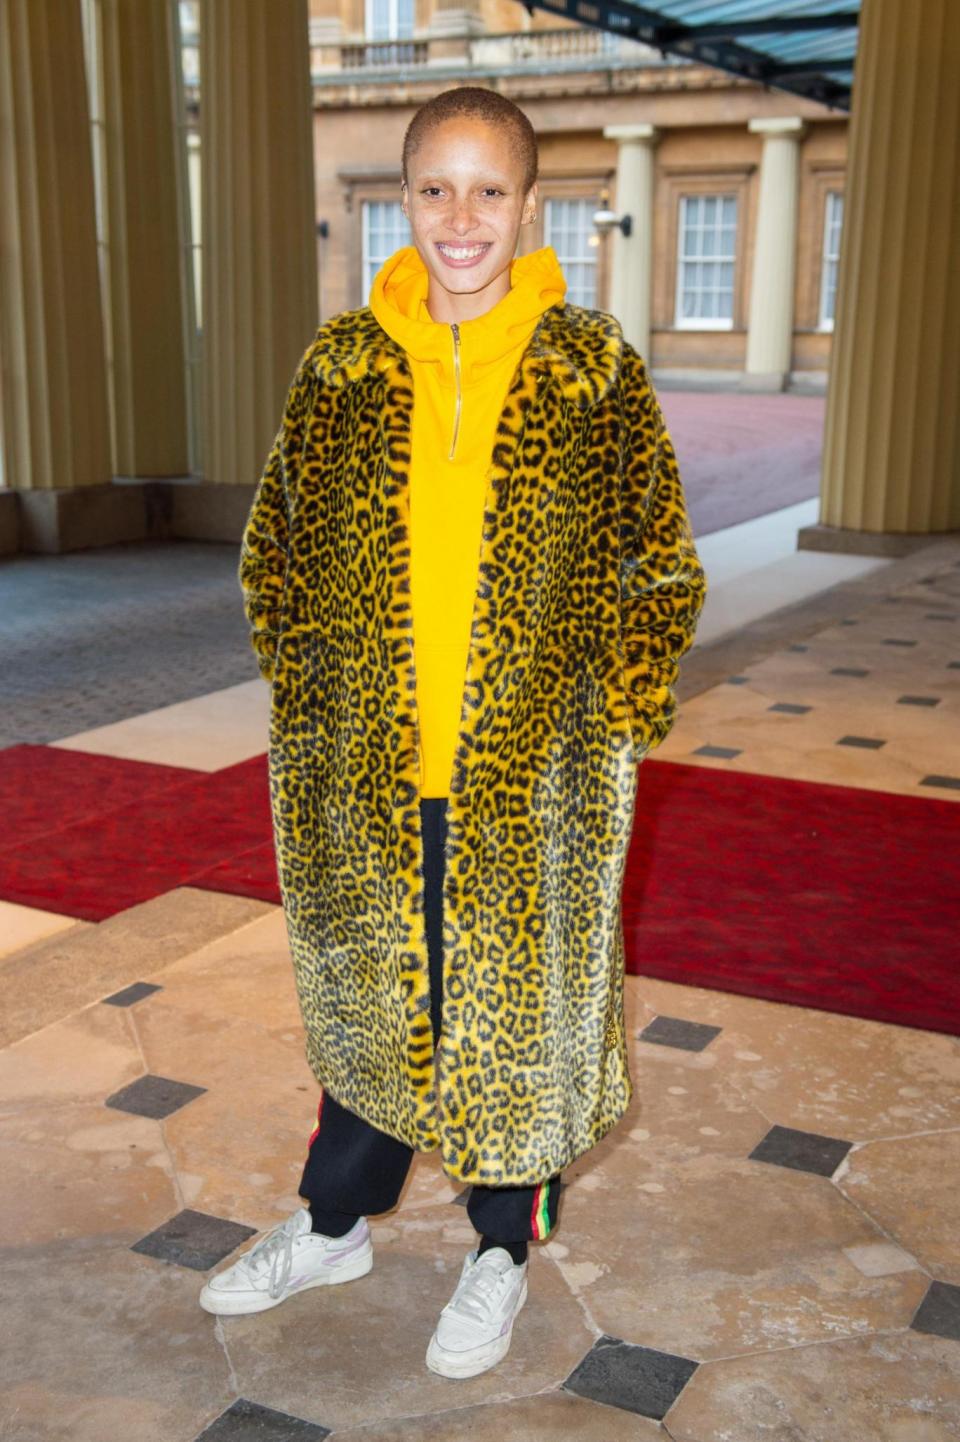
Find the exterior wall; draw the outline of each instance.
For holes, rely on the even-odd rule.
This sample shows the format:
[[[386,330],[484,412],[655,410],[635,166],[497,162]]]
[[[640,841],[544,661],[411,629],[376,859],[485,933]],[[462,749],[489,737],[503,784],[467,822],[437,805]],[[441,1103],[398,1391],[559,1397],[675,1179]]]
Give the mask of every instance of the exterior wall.
[[[661,369],[739,371],[745,366],[753,252],[764,138],[746,128],[755,117],[800,116],[808,126],[800,145],[792,371],[827,372],[833,331],[819,326],[826,191],[844,189],[848,117],[809,101],[696,65],[670,63],[646,46],[630,46],[537,10],[533,18],[513,0],[468,0],[444,17],[433,0],[416,0],[414,36],[419,48],[394,66],[363,64],[364,0],[312,0],[315,143],[318,219],[327,221],[330,236],[321,242],[322,315],[362,304],[362,202],[399,199],[399,158],[405,127],[419,104],[439,90],[463,82],[497,87],[523,107],[539,134],[541,167],[538,222],[523,231],[522,244],[531,249],[545,243],[543,221],[547,197],[581,197],[619,209],[616,196],[617,143],[603,136],[604,125],[650,123],[660,132],[654,155],[651,364]],[[737,236],[732,324],[727,329],[676,327],[680,195],[719,191],[737,195]],[[597,246],[598,306],[609,307],[611,236]],[[442,45],[435,39],[439,13],[445,27]]]

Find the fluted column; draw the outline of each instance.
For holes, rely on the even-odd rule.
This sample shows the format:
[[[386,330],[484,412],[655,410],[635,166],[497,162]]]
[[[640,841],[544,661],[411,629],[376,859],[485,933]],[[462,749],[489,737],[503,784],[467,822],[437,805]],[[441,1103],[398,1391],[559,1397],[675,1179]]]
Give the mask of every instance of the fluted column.
[[[603,135],[618,142],[616,185],[616,210],[631,217],[631,234],[627,237],[618,229],[612,233],[613,247],[610,310],[621,323],[625,337],[645,359],[649,353],[651,324],[651,287],[653,228],[654,150],[661,132],[649,123],[607,125]]]
[[[142,477],[186,474],[189,468],[182,264],[175,161],[176,139],[171,82],[173,38],[169,0],[100,0],[106,160],[106,202],[109,240],[110,318],[117,474]]]
[[[821,496],[821,526],[801,532],[800,545],[882,551],[896,548],[875,539],[885,533],[931,533],[960,528],[960,268],[957,251],[960,217],[960,9],[955,0],[867,0],[861,16],[848,161],[830,381],[826,411]]]
[[[773,117],[750,120],[748,129],[763,136],[759,202],[755,236],[745,370],[751,389],[762,387],[782,391],[791,371],[793,338],[799,143],[808,127],[802,119],[791,117]]]
[[[220,483],[252,483],[257,477],[280,419],[280,407],[296,366],[319,323],[315,223],[312,92],[310,78],[307,0],[203,0],[201,23],[205,478]]]
[[[2,0],[0,7],[0,389],[2,393],[5,485],[21,490],[71,488],[111,481],[109,419],[97,251],[90,123],[80,7],[57,0]]]

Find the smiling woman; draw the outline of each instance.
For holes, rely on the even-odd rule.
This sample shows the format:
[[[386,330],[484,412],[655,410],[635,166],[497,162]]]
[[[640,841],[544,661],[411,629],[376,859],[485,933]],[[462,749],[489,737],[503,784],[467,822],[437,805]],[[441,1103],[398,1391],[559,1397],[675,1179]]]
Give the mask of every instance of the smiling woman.
[[[469,1187],[466,1213],[480,1235],[428,1346],[426,1366],[451,1378],[475,1375],[503,1358],[527,1290],[527,1246],[555,1228],[562,1168],[598,1142],[624,1114],[632,1095],[623,1013],[622,887],[640,762],[673,725],[678,662],[691,643],[706,590],[669,436],[644,363],[612,315],[567,303],[565,276],[550,245],[516,256],[521,229],[535,217],[538,154],[532,125],[512,101],[471,86],[436,96],[416,113],[404,138],[401,189],[414,240],[383,262],[366,305],[325,321],[300,361],[245,529],[239,574],[256,654],[271,688],[270,777],[278,871],[310,1063],[322,1092],[299,1189],[306,1206],[203,1289],[202,1304],[213,1312],[263,1311],[301,1288],[363,1276],[373,1263],[367,1216],[396,1205],[414,1152],[439,1149],[446,1176]]]
[[[520,226],[536,219],[537,169],[537,139],[528,118],[507,98],[477,86],[443,92],[418,110],[407,131],[402,152],[402,206],[430,279],[429,313],[435,321],[456,322],[482,315],[506,295],[511,286],[510,265],[514,255]]]

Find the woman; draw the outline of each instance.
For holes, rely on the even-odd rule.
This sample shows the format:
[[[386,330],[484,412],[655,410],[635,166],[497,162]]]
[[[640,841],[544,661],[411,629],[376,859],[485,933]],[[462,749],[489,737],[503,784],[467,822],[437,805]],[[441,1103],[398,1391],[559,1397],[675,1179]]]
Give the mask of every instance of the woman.
[[[239,577],[261,671],[271,684],[270,775],[278,870],[310,1063],[322,1092],[299,1191],[308,1203],[203,1289],[201,1304],[218,1314],[266,1310],[299,1289],[358,1278],[373,1265],[367,1216],[395,1206],[414,1151],[440,1149],[445,1174],[469,1186],[467,1213],[480,1235],[427,1348],[427,1366],[449,1377],[476,1375],[504,1357],[527,1289],[527,1244],[554,1229],[562,1168],[613,1127],[632,1097],[623,1024],[623,945],[620,897],[640,760],[671,728],[678,660],[691,643],[705,591],[671,444],[644,364],[611,315],[565,304],[566,281],[551,246],[514,258],[520,230],[536,218],[537,144],[527,116],[497,93],[470,86],[442,93],[417,110],[404,138],[401,192],[414,239],[381,266],[367,306],[337,315],[320,327],[298,366],[244,533]]]

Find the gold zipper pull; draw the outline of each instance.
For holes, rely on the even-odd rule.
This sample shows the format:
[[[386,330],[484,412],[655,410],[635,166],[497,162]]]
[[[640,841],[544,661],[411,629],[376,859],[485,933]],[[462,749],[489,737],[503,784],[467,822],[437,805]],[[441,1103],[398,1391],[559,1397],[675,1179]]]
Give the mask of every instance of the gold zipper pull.
[[[454,347],[454,369],[456,388],[456,396],[454,426],[450,450],[448,458],[453,460],[458,435],[461,407],[460,337],[459,327],[457,323],[451,323]]]

